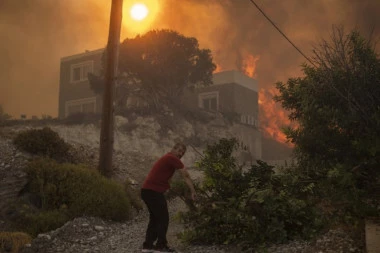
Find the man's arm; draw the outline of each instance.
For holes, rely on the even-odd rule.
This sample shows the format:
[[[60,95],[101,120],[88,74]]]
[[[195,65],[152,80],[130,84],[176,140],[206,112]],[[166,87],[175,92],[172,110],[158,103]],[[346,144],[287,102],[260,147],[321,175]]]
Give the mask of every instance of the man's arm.
[[[179,170],[185,182],[189,188],[191,192],[191,199],[194,200],[195,200],[195,189],[190,176],[185,166],[184,168],[180,169]]]

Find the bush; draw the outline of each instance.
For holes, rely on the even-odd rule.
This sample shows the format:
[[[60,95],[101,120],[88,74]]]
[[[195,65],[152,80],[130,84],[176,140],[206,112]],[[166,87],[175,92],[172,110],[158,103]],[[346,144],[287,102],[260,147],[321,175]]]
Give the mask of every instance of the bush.
[[[63,205],[67,206],[70,217],[76,217],[84,215],[96,216],[107,219],[116,220],[124,220],[129,218],[130,208],[130,203],[122,186],[111,180],[103,177],[95,170],[91,170],[81,165],[63,164],[58,164],[51,160],[40,159],[31,162],[27,168],[27,172],[29,180],[29,192],[34,193],[39,195],[42,201],[42,208],[49,210],[58,209]]]
[[[12,217],[13,224],[16,229],[23,231],[34,237],[36,237],[38,234],[53,230],[65,224],[70,219],[64,207],[60,209],[54,210],[39,210],[29,205],[24,204],[15,208],[18,208],[18,213]]]
[[[204,158],[197,164],[204,172],[205,177],[201,185],[197,187],[198,197],[196,210],[182,214],[182,219],[187,225],[187,229],[182,235],[182,239],[188,242],[196,243],[221,244],[232,244],[250,247],[257,246],[267,243],[277,243],[301,237],[303,238],[313,236],[321,227],[321,217],[314,207],[312,196],[313,184],[305,181],[290,172],[275,176],[272,166],[260,161],[245,172],[232,155],[239,146],[235,139],[222,139],[217,144],[209,145],[204,152]]]
[[[31,243],[32,239],[29,235],[21,232],[0,232],[0,252],[12,252],[16,253],[23,248],[25,244]]]
[[[28,178],[28,183],[24,192],[39,199],[41,207],[24,206],[13,218],[15,225],[22,225],[23,231],[27,231],[33,235],[51,230],[60,227],[67,221],[73,218],[83,216],[94,216],[109,220],[120,221],[129,219],[131,215],[131,204],[123,186],[116,182],[101,176],[96,170],[91,170],[81,165],[61,164],[49,159],[38,159],[29,163],[26,170]]]
[[[173,180],[171,184],[171,186],[169,190],[166,194],[166,199],[171,200],[177,197],[178,197],[184,201],[186,205],[191,209],[189,210],[195,210],[196,208],[193,201],[191,199],[191,193],[189,188],[185,182],[182,178],[178,179],[178,178],[174,180]],[[194,186],[196,186],[196,183],[194,183]]]
[[[14,139],[14,144],[20,149],[29,153],[42,156],[48,157],[54,159],[58,161],[66,161],[70,160],[70,156],[69,152],[71,146],[64,141],[58,134],[48,127],[44,127],[43,129],[33,129],[24,131],[19,133]]]

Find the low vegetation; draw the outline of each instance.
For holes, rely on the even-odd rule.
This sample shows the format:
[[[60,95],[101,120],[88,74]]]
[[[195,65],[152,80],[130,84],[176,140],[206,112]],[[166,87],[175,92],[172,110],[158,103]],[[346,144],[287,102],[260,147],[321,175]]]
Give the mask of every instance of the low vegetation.
[[[23,131],[18,134],[14,139],[14,144],[20,149],[27,152],[40,156],[51,158],[62,162],[66,161],[70,161],[70,145],[63,140],[55,131],[48,127],[45,127],[41,129],[32,129]]]
[[[31,162],[26,170],[29,182],[24,192],[25,197],[22,205],[17,205],[17,212],[13,216],[13,220],[15,224],[21,231],[25,231],[34,236],[40,233],[54,229],[62,225],[67,221],[73,218],[83,216],[83,215],[100,217],[109,220],[122,221],[130,218],[132,205],[130,199],[132,193],[126,193],[126,189],[122,185],[102,176],[95,170],[88,169],[82,165],[64,164],[60,164],[53,160],[45,159],[38,159]]]
[[[14,138],[14,143],[21,149],[38,156],[29,162],[26,169],[28,182],[23,190],[20,198],[7,209],[8,214],[15,230],[26,232],[32,236],[58,228],[71,219],[82,216],[93,216],[116,221],[122,221],[131,218],[132,208],[141,209],[142,205],[137,193],[127,181],[124,185],[102,176],[97,170],[90,168],[83,164],[75,164],[64,161],[70,161],[70,145],[60,138],[58,134],[46,126],[42,129],[32,129],[21,132]]]
[[[279,243],[298,238],[310,238],[320,230],[324,221],[320,213],[315,206],[315,200],[313,194],[315,185],[297,175],[290,173],[274,174],[273,167],[261,162],[246,169],[241,168],[232,153],[240,147],[236,139],[221,139],[218,143],[208,146],[204,153],[204,157],[198,164],[199,168],[203,170],[205,177],[201,184],[197,185],[198,197],[195,205],[185,197],[186,202],[190,207],[190,211],[180,215],[187,225],[187,229],[182,235],[183,240],[191,243],[222,244],[237,244],[243,247],[257,246],[269,243]],[[187,194],[183,184],[177,182],[172,190],[182,196]]]
[[[0,232],[0,252],[9,252],[16,253],[24,247],[24,245],[30,243],[32,239],[28,234],[20,232]]]

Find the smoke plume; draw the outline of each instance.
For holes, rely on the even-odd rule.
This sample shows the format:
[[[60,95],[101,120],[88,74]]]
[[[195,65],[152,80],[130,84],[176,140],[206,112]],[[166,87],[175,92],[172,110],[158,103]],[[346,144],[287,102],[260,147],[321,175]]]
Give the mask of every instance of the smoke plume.
[[[59,74],[59,66],[61,57],[104,47],[107,41],[110,9],[110,1],[98,0],[19,0],[0,0],[0,102],[6,111],[17,118],[22,114],[42,116],[42,113],[57,117]],[[272,93],[275,81],[286,81],[289,77],[301,75],[300,65],[306,61],[263,16],[249,0],[161,0],[159,11],[152,23],[142,31],[165,28],[173,29],[187,36],[195,36],[202,47],[211,49],[219,70],[239,69],[257,79],[261,90],[260,97]],[[282,30],[306,55],[310,55],[313,46],[322,38],[328,37],[332,25],[344,25],[347,31],[357,27],[366,37],[373,29],[375,34],[380,34],[380,1],[376,0],[349,1],[343,0],[304,0],[270,1],[256,0],[257,3]],[[122,38],[136,35],[130,24],[123,24]],[[262,115],[263,122],[272,117],[277,117],[277,121],[281,121],[282,113],[275,113],[278,109],[272,110],[275,115]],[[271,104],[261,104],[262,108]],[[145,0],[149,7],[149,2],[154,0]]]

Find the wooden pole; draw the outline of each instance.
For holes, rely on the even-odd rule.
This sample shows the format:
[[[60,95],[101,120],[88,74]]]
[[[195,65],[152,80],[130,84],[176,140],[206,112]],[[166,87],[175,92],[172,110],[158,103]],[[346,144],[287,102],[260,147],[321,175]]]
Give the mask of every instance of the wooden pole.
[[[112,159],[114,139],[114,94],[118,63],[118,58],[120,39],[123,0],[112,0],[111,12],[110,17],[109,34],[107,46],[105,54],[106,58],[105,79],[105,87],[103,97],[102,112],[101,131],[100,135],[99,162],[98,169],[105,177],[111,177],[113,172],[112,165]]]

